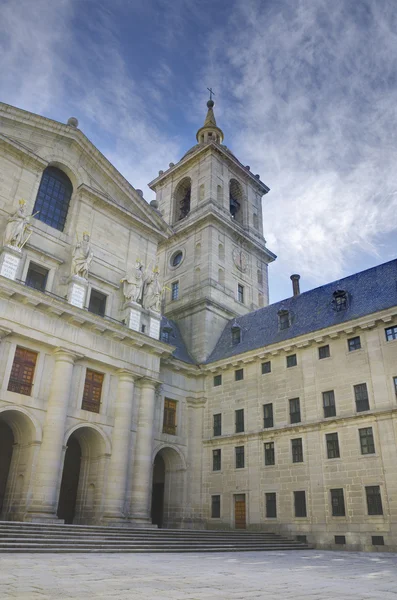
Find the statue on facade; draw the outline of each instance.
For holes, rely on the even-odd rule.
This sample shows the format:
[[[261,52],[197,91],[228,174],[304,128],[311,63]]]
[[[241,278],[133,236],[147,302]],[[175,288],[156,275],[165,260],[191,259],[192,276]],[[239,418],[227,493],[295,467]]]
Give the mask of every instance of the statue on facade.
[[[131,272],[122,279],[121,278],[121,283],[123,283],[123,293],[126,301],[138,302],[142,299],[142,295],[144,279],[144,268],[142,262],[137,258],[135,268]]]
[[[3,245],[6,245],[21,249],[26,243],[31,234],[31,229],[29,228],[30,220],[34,215],[26,215],[26,205],[25,201],[21,199],[19,202],[19,208],[14,214],[9,217],[5,230],[3,241]]]
[[[71,276],[78,276],[87,279],[88,274],[89,270],[93,257],[93,252],[91,249],[90,240],[90,236],[88,232],[84,232],[82,241],[78,241],[73,250],[72,258],[71,271]]]
[[[159,271],[157,267],[156,267],[146,280],[143,298],[143,305],[145,309],[150,309],[156,312],[161,312],[161,299],[163,288],[159,280]]]

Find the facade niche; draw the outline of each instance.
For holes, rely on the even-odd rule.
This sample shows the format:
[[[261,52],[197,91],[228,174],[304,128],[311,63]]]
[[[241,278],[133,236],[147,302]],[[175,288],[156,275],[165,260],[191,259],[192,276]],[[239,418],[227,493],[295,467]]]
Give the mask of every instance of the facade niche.
[[[191,179],[188,177],[186,177],[177,185],[174,196],[175,210],[175,221],[179,221],[186,217],[190,213],[191,195]]]
[[[241,224],[243,223],[243,210],[242,212],[243,204],[243,193],[242,188],[239,182],[235,179],[231,179],[229,186],[229,205],[230,213],[235,220]]]

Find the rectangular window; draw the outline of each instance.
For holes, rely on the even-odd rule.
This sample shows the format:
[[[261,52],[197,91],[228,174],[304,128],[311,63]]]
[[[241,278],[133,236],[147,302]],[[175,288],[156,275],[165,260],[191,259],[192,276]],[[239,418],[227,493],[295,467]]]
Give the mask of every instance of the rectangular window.
[[[336,535],[334,536],[335,544],[338,545],[345,545],[346,543],[346,536],[342,535]]]
[[[234,346],[240,344],[241,340],[241,331],[240,327],[233,327],[231,332],[232,334],[232,345]]]
[[[215,375],[213,379],[213,386],[216,387],[222,385],[222,375],[220,374],[216,375]]]
[[[372,427],[365,428],[359,429],[359,433],[361,450],[361,455],[374,454],[375,452],[375,448]]]
[[[338,437],[338,433],[329,433],[331,434],[326,434],[326,439],[327,453],[328,459],[339,458],[340,456]]]
[[[296,366],[297,364],[297,358],[296,354],[294,354],[286,357],[286,362],[287,368]]]
[[[215,449],[214,451],[213,449],[212,456],[213,461],[212,470],[215,471],[220,471],[221,469],[221,449]]]
[[[90,295],[88,310],[91,312],[100,316],[104,316],[105,314],[107,296],[97,290],[92,289]]]
[[[238,300],[240,303],[244,303],[244,286],[240,284],[238,284]]]
[[[267,404],[263,405],[264,420],[264,428],[270,428],[274,426],[273,415],[273,406],[272,402]]]
[[[322,359],[330,357],[330,349],[329,345],[325,345],[318,348],[319,358],[320,359]]]
[[[179,295],[179,281],[175,281],[177,282],[173,282],[171,288],[171,300],[173,301],[178,299]]]
[[[271,372],[271,361],[265,361],[267,362],[263,362],[261,366],[262,366],[262,374],[266,374]]]
[[[176,423],[177,401],[165,398],[164,401],[163,427],[163,433],[171,434],[172,435],[176,435],[176,431],[177,427]]]
[[[290,324],[289,312],[287,311],[283,311],[285,312],[280,312],[278,313],[279,321],[279,329],[282,330],[289,328]]]
[[[264,452],[265,464],[266,466],[270,466],[275,464],[275,455],[274,442],[268,442],[264,444]]]
[[[368,515],[383,515],[383,510],[380,491],[380,486],[370,486],[366,487],[365,486],[366,494],[368,511]]]
[[[361,349],[361,343],[360,336],[356,336],[347,340],[348,342],[348,349],[349,351],[353,351]]]
[[[306,496],[305,491],[294,491],[294,499],[295,517],[306,517],[307,515],[306,504]]]
[[[245,446],[238,446],[240,447],[235,447],[235,464],[236,468],[244,468],[245,464],[244,447]]]
[[[382,545],[384,545],[384,536],[373,536],[371,537],[372,545],[378,546]]]
[[[212,496],[211,497],[211,518],[220,518],[220,495],[214,495]]]
[[[100,412],[100,407],[104,374],[95,371],[87,368],[86,373],[83,396],[81,408],[88,411],[98,413]]]
[[[292,455],[292,459],[293,463],[296,463],[303,462],[303,451],[302,438],[291,439]]]
[[[242,369],[237,369],[235,372],[235,381],[240,381],[244,379],[244,370]]]
[[[396,339],[397,339],[397,326],[393,326],[385,329],[386,340],[389,341]]]
[[[239,410],[235,410],[235,432],[237,433],[244,432],[244,409],[237,409]]]
[[[362,383],[364,384],[359,384],[354,386],[354,390],[356,407],[356,411],[359,412],[366,411],[370,409],[369,402],[367,387],[366,383]]]
[[[222,432],[222,415],[223,414],[219,413],[213,415],[213,435],[216,436],[220,436]]]
[[[45,291],[47,279],[49,271],[46,269],[32,262],[30,262],[26,278],[25,284],[28,286],[41,291]]]
[[[8,391],[14,392],[30,396],[32,391],[33,381],[37,357],[37,353],[33,351],[17,346],[15,352],[14,359],[8,384]]]
[[[330,489],[331,498],[332,516],[345,516],[344,492],[342,488],[338,489]]]
[[[277,518],[276,493],[267,493],[265,494],[266,504],[266,518]]]
[[[393,377],[394,389],[394,390],[397,397],[397,377]]]
[[[289,399],[290,422],[291,424],[301,422],[300,403],[300,402],[299,398]]]
[[[322,392],[323,400],[324,417],[327,418],[331,417],[336,416],[335,396],[333,390]]]

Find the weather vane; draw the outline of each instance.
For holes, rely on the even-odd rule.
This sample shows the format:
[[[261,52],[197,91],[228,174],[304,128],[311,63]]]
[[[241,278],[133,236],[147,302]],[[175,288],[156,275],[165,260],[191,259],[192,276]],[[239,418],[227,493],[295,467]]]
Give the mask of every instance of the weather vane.
[[[212,89],[213,88],[207,88],[207,89],[210,93],[210,100],[212,100],[212,96],[214,95],[215,97],[215,94]]]

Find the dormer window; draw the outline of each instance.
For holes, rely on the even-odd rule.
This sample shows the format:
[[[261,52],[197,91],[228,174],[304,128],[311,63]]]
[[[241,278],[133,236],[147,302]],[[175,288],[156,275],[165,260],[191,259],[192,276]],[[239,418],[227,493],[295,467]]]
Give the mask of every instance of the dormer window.
[[[279,330],[284,330],[290,327],[290,315],[288,310],[283,309],[278,311],[279,326]]]
[[[238,345],[241,341],[241,329],[236,323],[233,327],[232,325],[231,334],[232,332],[232,344],[233,346]]]
[[[333,294],[333,298],[332,303],[333,307],[336,312],[339,312],[347,309],[348,305],[348,295],[346,291],[342,290],[336,290]]]
[[[161,331],[161,341],[165,343],[170,343],[170,339],[172,331],[172,328],[165,326],[167,327],[163,327]]]

